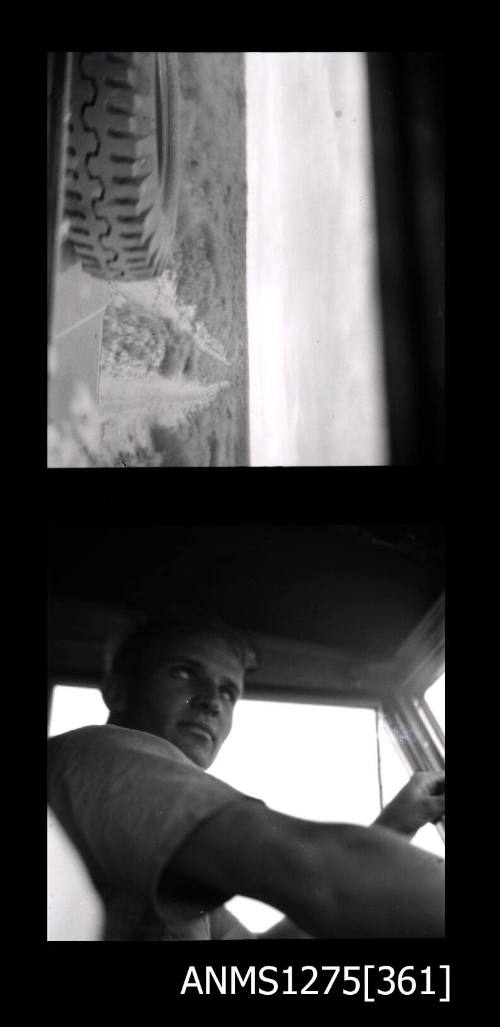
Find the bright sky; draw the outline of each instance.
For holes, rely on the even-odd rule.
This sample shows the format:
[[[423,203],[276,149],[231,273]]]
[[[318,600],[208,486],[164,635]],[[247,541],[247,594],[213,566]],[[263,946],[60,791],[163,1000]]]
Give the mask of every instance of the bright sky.
[[[444,733],[445,729],[445,673],[443,673],[425,693],[425,699],[441,727]]]
[[[386,420],[376,280],[375,235],[365,59],[361,52],[274,53],[246,54],[248,219],[247,230],[247,291],[249,335],[251,464],[255,465],[378,464],[387,462]]]

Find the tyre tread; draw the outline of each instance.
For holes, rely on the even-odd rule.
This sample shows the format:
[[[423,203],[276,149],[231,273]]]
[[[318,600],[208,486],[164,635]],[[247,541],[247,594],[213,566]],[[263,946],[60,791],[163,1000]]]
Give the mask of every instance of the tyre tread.
[[[65,217],[69,222],[68,236],[85,270],[99,278],[130,280],[155,276],[162,270],[174,232],[177,209],[179,165],[178,154],[177,82],[175,55],[167,55],[168,111],[169,123],[167,160],[168,164],[166,195],[160,197],[158,169],[156,165],[155,88],[156,54],[116,53],[75,53],[72,101],[71,128],[67,149],[65,176]]]

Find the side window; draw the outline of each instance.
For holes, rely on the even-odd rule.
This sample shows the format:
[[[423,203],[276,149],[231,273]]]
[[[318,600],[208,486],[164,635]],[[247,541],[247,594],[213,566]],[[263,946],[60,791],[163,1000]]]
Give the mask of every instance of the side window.
[[[406,783],[413,773],[413,769],[405,755],[404,750],[398,743],[397,738],[385,720],[381,716],[379,737],[380,743],[380,776],[381,798],[382,805],[386,805]],[[427,824],[417,832],[412,842],[422,848],[444,857],[445,853],[445,846],[442,838],[434,825]],[[432,738],[433,737],[426,713],[423,703],[419,703],[416,708]],[[444,674],[442,678],[444,688]],[[432,685],[428,692],[434,687]]]
[[[444,735],[445,732],[445,673],[443,672],[439,678],[426,690],[424,697],[424,701],[439,725]]]
[[[260,798],[276,810],[296,817],[320,821],[354,822],[368,826],[377,816],[380,810],[376,713],[374,709],[251,700],[242,700],[235,709],[234,728],[209,771],[248,794]],[[250,930],[265,931],[282,917],[280,912],[248,898],[237,896],[227,906]]]
[[[243,700],[236,708],[233,728],[210,771],[243,791],[262,799],[275,809],[294,816],[323,821],[355,819],[358,823],[369,824],[379,813],[377,770],[376,714],[373,709],[250,700]]]
[[[92,687],[87,687],[55,685],[53,689],[48,731],[49,737],[58,734],[91,724],[102,724],[106,722],[109,714],[99,689]]]

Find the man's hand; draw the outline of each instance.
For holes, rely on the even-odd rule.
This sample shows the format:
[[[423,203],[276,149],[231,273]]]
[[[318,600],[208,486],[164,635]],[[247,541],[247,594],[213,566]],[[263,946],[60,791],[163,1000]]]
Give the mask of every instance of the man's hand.
[[[421,827],[430,822],[436,824],[445,814],[445,771],[434,772],[416,772],[410,780],[394,798],[383,810],[375,822],[376,825],[392,829],[408,837],[412,837]]]

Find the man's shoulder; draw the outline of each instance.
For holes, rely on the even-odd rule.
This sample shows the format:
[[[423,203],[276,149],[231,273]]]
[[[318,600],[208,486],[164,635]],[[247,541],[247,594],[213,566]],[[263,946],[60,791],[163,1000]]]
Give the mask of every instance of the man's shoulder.
[[[67,731],[59,733],[48,738],[48,742],[49,746],[56,746],[70,739],[75,741],[92,737],[98,737],[104,733],[110,735],[114,730],[114,725],[106,724],[101,725],[88,725]]]
[[[49,762],[71,754],[83,755],[93,753],[94,755],[101,754],[108,758],[121,753],[157,756],[170,759],[191,765],[191,761],[174,745],[167,740],[143,731],[110,724],[89,725],[53,736],[48,739]]]
[[[111,746],[123,743],[124,739],[122,732],[126,730],[110,724],[102,725],[88,725],[55,735],[48,738],[48,747],[49,753],[55,753],[68,747],[75,748],[83,748],[94,746]]]

